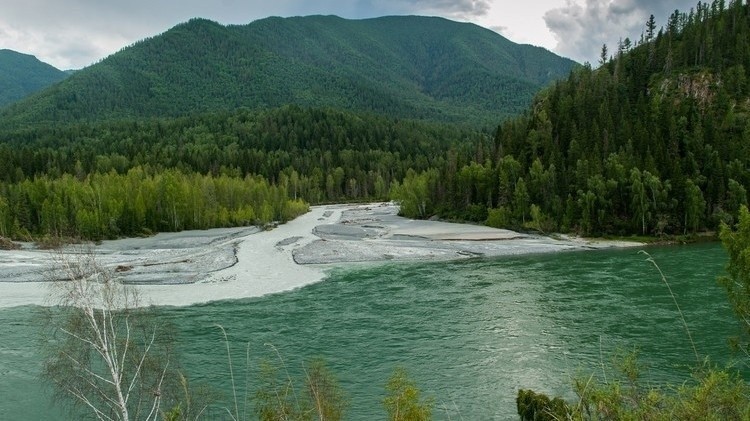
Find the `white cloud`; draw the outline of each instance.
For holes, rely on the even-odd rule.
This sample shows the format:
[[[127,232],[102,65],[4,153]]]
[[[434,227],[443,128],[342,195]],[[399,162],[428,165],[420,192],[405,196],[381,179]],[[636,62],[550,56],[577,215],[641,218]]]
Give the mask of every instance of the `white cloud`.
[[[634,41],[639,40],[649,16],[654,14],[658,27],[663,25],[668,15],[676,9],[687,10],[693,5],[693,0],[665,0],[657,2],[649,0],[586,0],[582,3],[574,0],[567,0],[564,6],[551,9],[544,14],[546,25],[553,34],[557,43],[553,50],[557,53],[581,61],[597,62],[603,43],[608,46],[609,51],[614,51],[620,39],[629,38]]]
[[[286,16],[319,13],[326,10],[335,10],[335,1],[308,2],[297,0],[276,0],[272,2],[257,0],[222,0],[216,1],[194,0],[130,0],[126,2],[118,0],[25,0],[21,2],[13,0],[0,0],[0,48],[8,48],[35,55],[40,59],[59,68],[79,68],[99,60],[138,40],[163,32],[175,25],[195,17],[203,17],[224,23],[241,24],[272,15]],[[338,8],[348,14],[348,8]]]
[[[604,42],[613,50],[619,38],[638,38],[649,14],[654,13],[660,26],[675,8],[683,10],[693,5],[694,0],[541,0],[522,2],[510,0],[320,0],[315,2],[304,0],[276,0],[269,2],[262,0],[113,0],[0,0],[0,48],[7,48],[30,54],[59,68],[79,68],[97,61],[138,40],[155,35],[194,17],[208,18],[226,24],[243,24],[272,15],[293,16],[316,14],[333,14],[347,18],[365,18],[386,15],[411,14],[441,16],[456,20],[473,22],[501,33],[515,42],[539,45],[580,61],[595,61]]]

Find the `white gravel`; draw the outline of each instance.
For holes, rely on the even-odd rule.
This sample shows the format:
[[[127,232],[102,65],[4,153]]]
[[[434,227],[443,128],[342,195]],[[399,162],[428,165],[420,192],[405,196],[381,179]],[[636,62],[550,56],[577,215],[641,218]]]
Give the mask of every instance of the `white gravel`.
[[[251,228],[218,229],[159,234],[148,238],[133,238],[103,242],[99,245],[86,247],[72,246],[65,249],[65,253],[91,252],[99,264],[113,270],[125,282],[136,285],[147,302],[152,304],[181,306],[217,300],[253,297],[289,290],[323,280],[326,270],[334,264],[399,260],[446,260],[485,256],[500,256],[612,247],[639,246],[639,243],[615,242],[595,242],[562,236],[557,239],[474,225],[411,220],[397,216],[398,207],[390,203],[363,205],[334,205],[313,207],[310,212],[288,223],[268,231]],[[27,305],[45,305],[48,301],[49,279],[59,253],[35,249],[29,244],[23,244],[22,250],[0,251],[0,307]]]

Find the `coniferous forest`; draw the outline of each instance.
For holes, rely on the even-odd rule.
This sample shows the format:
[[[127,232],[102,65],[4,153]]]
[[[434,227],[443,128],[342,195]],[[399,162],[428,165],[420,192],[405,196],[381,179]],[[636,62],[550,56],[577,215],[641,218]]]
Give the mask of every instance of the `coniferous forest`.
[[[62,80],[68,77],[66,73],[38,60],[32,56],[5,49],[0,49],[0,108],[19,100],[28,95]]]
[[[414,210],[426,214],[452,214],[497,226],[525,226],[544,231],[574,231],[585,235],[641,233],[645,234],[686,233],[717,228],[720,222],[732,222],[740,206],[747,203],[750,128],[748,117],[748,70],[750,66],[750,9],[740,1],[701,3],[690,12],[674,12],[665,26],[657,30],[653,17],[646,24],[641,40],[623,40],[611,57],[604,48],[600,67],[595,70],[588,65],[541,93],[524,116],[501,123],[491,141],[478,148],[469,164],[419,173],[404,181],[399,192],[402,198],[420,198],[407,211]]]
[[[500,119],[516,115],[527,107],[537,91],[551,81],[566,75],[577,63],[538,47],[515,44],[495,32],[473,25],[436,18],[413,16],[394,16],[350,21],[332,15],[288,18],[266,18],[243,25],[224,25],[204,19],[192,19],[159,35],[142,40],[76,73],[64,82],[0,111],[0,127],[17,127],[110,119],[184,116],[198,113],[234,110],[241,107],[257,109],[274,108],[290,104],[311,107],[330,107],[359,112],[373,112],[392,117],[448,122],[465,126],[494,127]]]
[[[307,204],[340,201],[388,200],[390,187],[409,174],[443,166],[445,149],[458,156],[467,156],[473,144],[481,145],[482,135],[472,131],[435,124],[393,120],[372,115],[360,115],[290,106],[279,109],[258,112],[246,111],[211,114],[174,119],[135,120],[57,128],[34,129],[10,133],[0,145],[0,160],[9,164],[2,167],[0,178],[0,235],[21,239],[41,235],[58,235],[98,239],[150,232],[286,221],[307,210]]]
[[[176,117],[120,118],[39,126],[13,126],[0,134],[0,235],[16,238],[50,234],[99,239],[157,231],[268,222],[292,218],[312,204],[340,201],[399,200],[405,216],[424,218],[433,216],[486,223],[491,226],[588,235],[684,234],[716,229],[721,222],[733,222],[740,206],[747,203],[750,132],[750,8],[741,2],[716,1],[685,12],[675,11],[661,28],[650,18],[639,40],[624,39],[615,47],[604,46],[598,68],[586,64],[538,94],[531,107],[520,116],[500,122],[495,131],[482,131],[462,125],[402,119],[369,113],[291,105],[269,109],[235,109]]]
[[[351,22],[335,17],[269,18],[244,26],[226,26],[197,18],[123,50],[49,88],[0,109],[0,246],[16,247],[9,239],[58,245],[62,241],[110,239],[172,231],[255,225],[269,227],[306,213],[313,204],[397,200],[402,215],[412,218],[438,218],[541,233],[572,233],[584,236],[690,236],[718,232],[729,253],[728,275],[719,279],[740,322],[741,336],[732,340],[739,351],[750,351],[750,264],[748,260],[750,165],[750,2],[716,0],[672,13],[664,24],[648,18],[640,38],[602,46],[599,63],[579,66],[534,47],[516,45],[483,29],[438,18],[392,17]],[[44,366],[45,375],[100,416],[119,410],[128,419],[128,406],[153,400],[151,415],[158,417],[163,391],[178,391],[179,397],[165,395],[163,419],[198,418],[189,406],[214,397],[191,391],[177,364],[167,371],[171,349],[164,326],[148,333],[153,308],[141,312],[136,299],[92,260],[84,272],[65,264],[62,303],[69,306],[69,319],[53,330],[56,336],[44,341],[52,351]],[[616,363],[628,382],[608,381],[602,359],[603,386],[593,376],[575,383],[575,404],[521,388],[516,403],[520,419],[750,419],[748,383],[732,368],[722,372],[700,356],[675,294],[655,260],[649,256],[669,291],[697,360],[693,378],[673,387],[638,386],[637,351]],[[284,371],[262,366],[255,414],[265,419],[341,419],[347,400],[322,362],[302,367],[307,381],[298,396],[280,351],[269,341]],[[493,310],[506,304],[494,297],[530,285],[524,274],[517,285],[467,269],[474,286],[457,282],[448,295],[440,291],[440,302]],[[390,419],[431,419],[432,399],[423,400],[405,371],[395,370],[382,400]],[[537,323],[556,296],[533,293],[511,308],[534,307],[530,317],[515,323],[509,338],[534,323],[542,336],[562,323]],[[574,289],[563,275],[571,294],[557,304],[585,314],[579,298],[610,281]],[[438,284],[431,279],[418,289],[410,285],[393,305],[405,308],[438,301],[415,302],[413,298]],[[223,408],[232,419],[240,419],[229,337],[219,324],[225,342],[235,410]],[[445,329],[451,321],[437,322],[434,337],[486,351],[457,333]],[[280,312],[238,312],[243,327],[257,314],[289,324],[296,319],[280,317],[292,307],[279,304]],[[405,335],[372,324],[392,337],[387,346],[403,352]],[[210,283],[247,283],[240,269]],[[292,300],[314,304],[316,314],[328,311],[311,293]],[[494,343],[501,332],[494,319],[481,330]],[[360,300],[363,285],[344,276],[341,283],[356,285],[349,295]],[[131,336],[131,332],[147,333],[142,355]],[[317,337],[323,325],[339,327],[335,319],[314,319]],[[392,296],[396,288],[383,288],[383,279],[373,277],[373,288]],[[590,295],[612,295],[638,311],[642,308],[605,289]],[[124,399],[122,384],[147,398]],[[422,308],[411,318],[396,314],[407,322],[429,318]],[[119,373],[132,360],[137,372],[130,378]],[[277,251],[303,237],[289,237],[275,243]],[[622,325],[647,324],[646,318],[623,318]],[[105,413],[90,402],[87,392],[104,402]],[[165,346],[163,355],[147,356],[152,346]],[[484,355],[478,366],[504,363]],[[533,289],[553,289],[544,277]],[[465,267],[445,267],[451,278]],[[375,317],[380,317],[390,307],[377,305]],[[486,313],[471,311],[467,317],[480,320]],[[563,348],[534,343],[546,352]],[[105,367],[115,381],[95,373]],[[122,357],[108,349],[124,344]],[[120,402],[110,399],[105,390],[115,390]],[[504,284],[497,293],[479,289]],[[280,260],[259,263],[263,271]],[[417,348],[415,361],[427,354]],[[86,289],[91,280],[102,288]],[[606,335],[618,336],[617,325]]]

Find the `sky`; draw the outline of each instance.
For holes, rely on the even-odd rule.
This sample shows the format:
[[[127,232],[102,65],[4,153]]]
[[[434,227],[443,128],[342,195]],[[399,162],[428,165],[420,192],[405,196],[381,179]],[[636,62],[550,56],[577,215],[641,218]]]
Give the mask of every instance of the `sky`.
[[[660,28],[674,10],[688,11],[698,0],[389,0],[127,0],[0,0],[0,50],[5,48],[32,55],[60,69],[78,69],[94,63],[141,39],[153,36],[193,17],[207,18],[225,24],[244,24],[270,16],[302,16],[314,14],[331,14],[352,19],[359,19],[390,15],[416,15],[439,16],[459,21],[470,22],[495,31],[516,43],[537,45],[582,63],[587,61],[595,65],[604,43],[611,52],[616,50],[618,41],[627,37],[633,40],[639,40],[649,15],[653,13]]]

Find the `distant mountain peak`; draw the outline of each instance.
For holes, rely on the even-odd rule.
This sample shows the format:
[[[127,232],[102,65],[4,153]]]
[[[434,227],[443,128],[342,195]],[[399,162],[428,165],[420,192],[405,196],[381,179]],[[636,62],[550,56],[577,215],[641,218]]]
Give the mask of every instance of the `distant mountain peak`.
[[[242,107],[259,108],[289,104],[338,108],[400,117],[478,125],[495,125],[501,118],[520,112],[527,107],[535,93],[550,81],[567,75],[575,63],[538,48],[515,44],[495,32],[477,26],[436,17],[412,16],[389,16],[351,21],[331,14],[288,18],[270,17],[242,25],[225,26],[207,19],[195,18],[172,28],[162,34],[139,42],[73,75],[56,89],[6,110],[0,117],[7,124],[50,121],[76,121],[123,117],[173,116]]]
[[[34,55],[26,54],[8,49],[0,49],[0,108],[23,98],[66,78],[66,73],[38,60]]]

